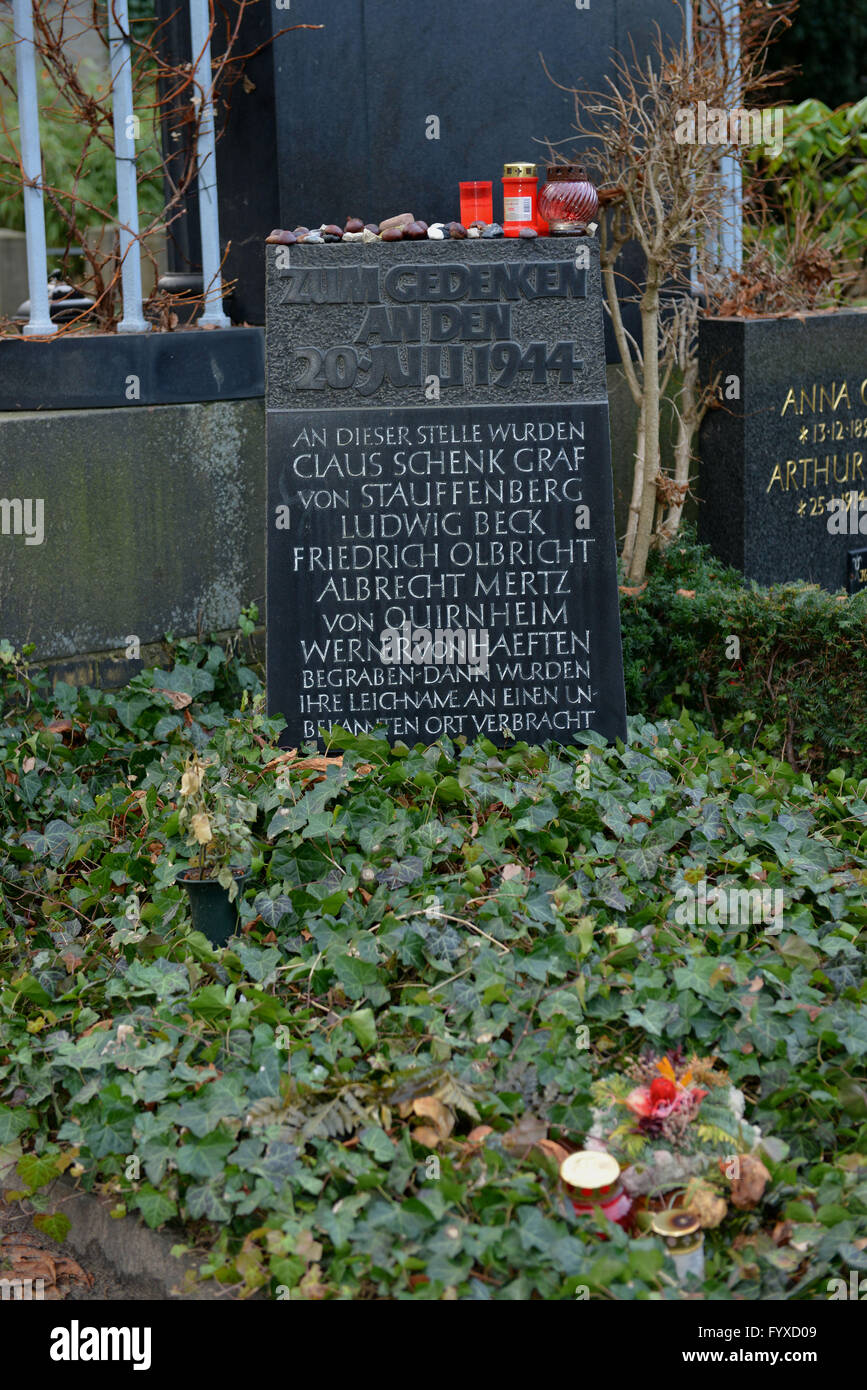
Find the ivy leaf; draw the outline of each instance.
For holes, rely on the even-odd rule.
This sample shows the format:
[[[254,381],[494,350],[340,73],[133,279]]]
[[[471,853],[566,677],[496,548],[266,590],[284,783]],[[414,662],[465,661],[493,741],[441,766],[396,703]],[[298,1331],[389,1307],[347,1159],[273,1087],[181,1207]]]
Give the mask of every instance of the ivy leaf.
[[[53,864],[57,864],[62,860],[76,834],[72,826],[63,820],[56,819],[49,822],[45,828],[44,832],[30,831],[23,832],[20,838],[22,843],[32,850],[39,857],[49,856]]]
[[[227,1155],[235,1146],[235,1138],[215,1131],[201,1138],[182,1144],[175,1153],[175,1160],[179,1171],[190,1176],[203,1179],[215,1178],[222,1172]]]
[[[71,1227],[71,1220],[65,1213],[57,1212],[53,1213],[38,1213],[32,1218],[34,1226],[52,1239],[59,1243],[64,1241]]]
[[[177,1203],[149,1184],[145,1184],[138,1191],[131,1200],[131,1204],[139,1209],[145,1222],[151,1229],[155,1229],[177,1215]]]
[[[377,1032],[374,1014],[372,1009],[368,1008],[356,1011],[346,1016],[344,1021],[354,1034],[362,1047],[371,1050],[375,1048],[377,1043]]]
[[[382,987],[380,972],[374,964],[343,954],[338,954],[333,962],[335,972],[347,996],[352,1000],[368,997],[372,1003],[381,1004],[388,1000],[388,992]]]
[[[185,1203],[188,1214],[195,1219],[205,1218],[216,1222],[227,1221],[231,1214],[230,1207],[218,1191],[216,1183],[208,1183],[189,1188],[185,1197]]]
[[[31,1190],[35,1190],[49,1183],[59,1175],[58,1160],[59,1155],[42,1155],[28,1154],[21,1157],[17,1164],[17,1171],[19,1175]]]

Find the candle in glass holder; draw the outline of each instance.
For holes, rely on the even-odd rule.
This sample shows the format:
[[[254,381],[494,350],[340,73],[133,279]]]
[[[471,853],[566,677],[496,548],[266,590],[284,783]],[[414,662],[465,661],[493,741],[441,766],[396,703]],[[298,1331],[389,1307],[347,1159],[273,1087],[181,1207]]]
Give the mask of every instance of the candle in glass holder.
[[[504,165],[503,179],[504,207],[503,230],[506,236],[517,237],[524,228],[536,230],[538,213],[537,206],[537,177],[535,164],[527,163],[509,163]]]
[[[599,204],[597,191],[580,164],[547,167],[547,180],[539,196],[539,212],[547,221],[551,235],[583,235],[597,213]]]
[[[464,227],[469,227],[474,222],[480,221],[490,224],[493,220],[492,181],[464,181],[459,183],[460,193],[460,221]]]
[[[605,1151],[583,1150],[568,1156],[560,1166],[560,1175],[564,1183],[571,1189],[570,1194],[575,1212],[581,1214],[600,1212],[609,1219],[624,1227],[629,1226],[632,1210],[632,1201],[620,1182],[620,1167],[616,1159]]]
[[[676,1208],[655,1213],[652,1220],[652,1231],[661,1236],[674,1262],[678,1278],[683,1282],[690,1273],[700,1280],[704,1278],[704,1261],[703,1246],[704,1238],[699,1219],[692,1211]]]

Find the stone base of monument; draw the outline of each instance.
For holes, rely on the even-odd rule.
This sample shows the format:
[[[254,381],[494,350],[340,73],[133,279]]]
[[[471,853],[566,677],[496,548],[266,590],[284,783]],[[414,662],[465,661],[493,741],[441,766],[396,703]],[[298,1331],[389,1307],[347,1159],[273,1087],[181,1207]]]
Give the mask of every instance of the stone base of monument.
[[[720,559],[742,570],[746,577],[762,584],[804,580],[832,590],[861,588],[860,553],[867,549],[867,311],[854,309],[774,319],[707,319],[700,325],[700,374],[703,382],[718,382],[716,406],[705,417],[700,440],[699,535]]]
[[[286,743],[314,742],[335,725],[354,733],[381,728],[395,741],[432,743],[442,736],[568,742],[581,731],[626,737],[598,244],[589,238],[269,246],[266,322],[268,683],[269,709],[287,718]]]

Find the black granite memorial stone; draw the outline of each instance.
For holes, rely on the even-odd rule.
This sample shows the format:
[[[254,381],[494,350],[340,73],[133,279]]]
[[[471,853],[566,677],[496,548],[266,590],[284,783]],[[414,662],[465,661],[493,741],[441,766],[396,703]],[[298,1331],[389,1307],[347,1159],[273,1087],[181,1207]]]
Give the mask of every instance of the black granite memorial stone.
[[[849,310],[776,320],[706,319],[700,329],[700,371],[703,382],[718,382],[717,408],[709,411],[702,426],[699,489],[699,535],[720,559],[741,569],[748,578],[765,585],[803,579],[831,590],[861,588],[861,565],[850,557],[867,547],[867,475],[867,311]]]
[[[267,551],[269,708],[289,720],[284,741],[300,745],[335,724],[356,732],[383,725],[392,739],[430,743],[442,735],[568,742],[584,729],[625,738],[625,708],[620,640],[598,248],[588,239],[268,247],[267,265],[266,387],[269,489]]]

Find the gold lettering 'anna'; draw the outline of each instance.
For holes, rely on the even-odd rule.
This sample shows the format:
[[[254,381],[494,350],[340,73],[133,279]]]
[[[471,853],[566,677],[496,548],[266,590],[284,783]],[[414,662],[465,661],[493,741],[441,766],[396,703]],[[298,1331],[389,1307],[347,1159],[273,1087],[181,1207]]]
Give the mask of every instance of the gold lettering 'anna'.
[[[830,385],[822,383],[814,383],[808,387],[799,389],[789,388],[781,410],[781,419],[791,408],[797,416],[809,413],[822,414],[826,412],[835,413],[844,405],[847,410],[851,410],[852,406],[847,381],[841,383],[831,382]],[[867,378],[861,385],[861,395],[863,400],[867,391]]]

